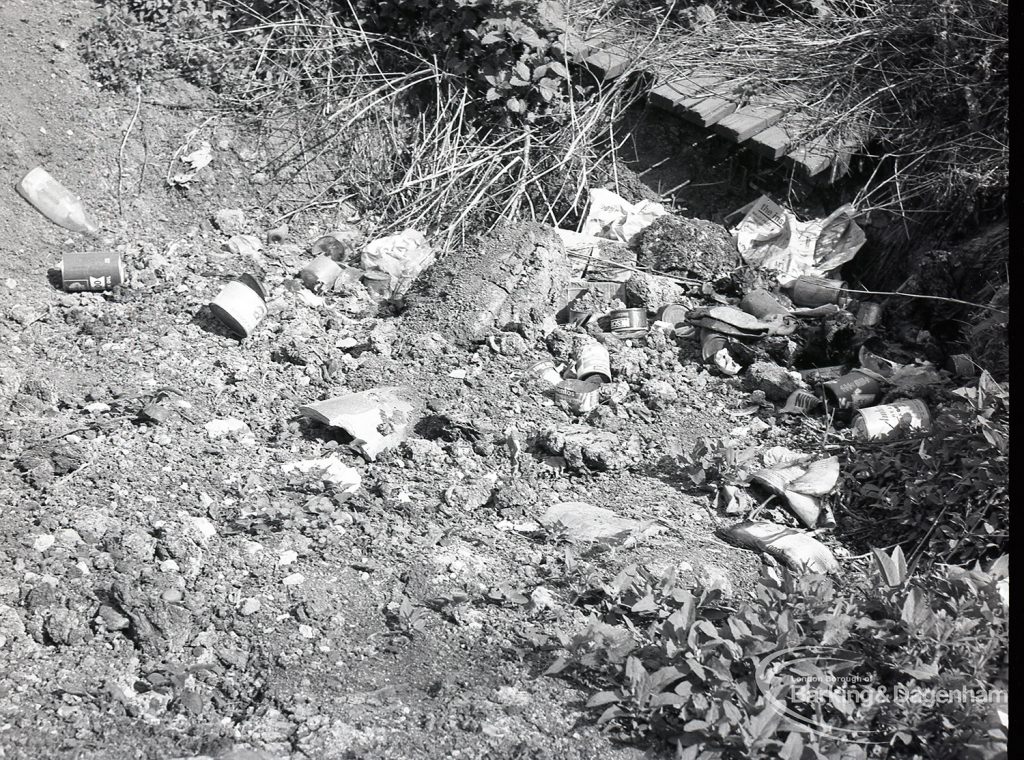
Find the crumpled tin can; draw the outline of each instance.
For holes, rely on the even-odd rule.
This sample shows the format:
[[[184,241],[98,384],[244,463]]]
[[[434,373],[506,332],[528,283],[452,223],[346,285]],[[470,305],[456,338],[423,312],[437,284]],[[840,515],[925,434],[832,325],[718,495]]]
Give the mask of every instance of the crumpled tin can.
[[[596,341],[585,345],[577,352],[575,374],[578,379],[583,381],[604,382],[611,382],[610,359],[607,348]]]
[[[120,254],[114,253],[85,252],[85,253],[65,253],[60,266],[62,286],[68,292],[89,291],[105,291],[121,285],[125,282],[125,268]]]
[[[329,255],[325,253],[316,257],[300,271],[300,278],[307,287],[315,292],[328,291],[332,289],[335,283],[343,271],[340,265]]]
[[[251,335],[256,326],[267,314],[265,291],[260,283],[250,275],[244,275],[226,284],[210,305],[211,309],[221,322],[235,333],[244,338]]]
[[[574,379],[567,379],[559,382],[555,387],[555,399],[557,404],[563,408],[579,413],[589,412],[598,406],[599,400],[600,384]]]
[[[881,393],[881,382],[883,378],[871,371],[860,369],[851,372],[837,379],[824,383],[822,389],[828,402],[834,407],[840,409],[854,409],[870,405],[878,399]]]
[[[906,432],[928,432],[931,428],[931,417],[927,405],[920,399],[903,399],[889,404],[858,410],[853,421],[853,431],[858,437],[867,440],[883,440],[894,437],[900,430],[901,421],[906,418],[909,422]]]
[[[525,369],[524,373],[525,375],[537,378],[550,385],[555,386],[562,382],[562,377],[553,360],[539,360]]]
[[[775,314],[781,314],[786,315],[790,313],[772,293],[762,288],[758,288],[746,294],[739,304],[739,308],[759,319]]]
[[[946,367],[958,378],[968,378],[973,377],[978,373],[974,362],[970,356],[966,354],[950,355],[947,360]]]

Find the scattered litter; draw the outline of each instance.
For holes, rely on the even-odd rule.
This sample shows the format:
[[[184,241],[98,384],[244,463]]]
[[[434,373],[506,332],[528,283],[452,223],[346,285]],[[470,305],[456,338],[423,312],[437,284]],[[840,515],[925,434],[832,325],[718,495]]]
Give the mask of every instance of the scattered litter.
[[[620,517],[613,511],[583,502],[563,502],[551,506],[540,519],[541,524],[550,527],[557,526],[566,532],[571,539],[578,541],[609,541],[620,542],[632,537],[653,535],[660,531],[661,527],[651,524],[644,524],[638,521]]]
[[[646,309],[642,308],[615,309],[609,313],[609,329],[620,337],[630,337],[646,333],[648,328],[648,320]]]
[[[524,372],[524,376],[538,378],[546,384],[550,386],[555,386],[562,382],[562,372],[564,369],[564,365],[556,366],[553,360],[541,360],[527,367]]]
[[[343,226],[317,239],[312,246],[312,254],[317,255],[327,254],[336,261],[343,261],[353,254],[364,241],[364,236],[357,228],[350,226]]]
[[[861,302],[858,306],[856,314],[857,325],[861,327],[874,327],[881,321],[882,315],[882,305],[872,302]]]
[[[718,534],[723,538],[740,546],[768,554],[797,572],[806,572],[823,574],[839,572],[839,564],[831,550],[815,538],[802,531],[768,522],[745,521],[717,530]]]
[[[250,336],[260,321],[265,317],[267,312],[265,291],[261,283],[250,275],[243,275],[225,285],[210,305],[212,311],[224,325],[237,335],[243,338]]]
[[[84,204],[66,188],[41,167],[35,167],[26,174],[16,186],[17,192],[52,222],[69,230],[94,234],[99,232],[99,227],[85,209]]]
[[[382,451],[394,447],[408,437],[416,420],[415,410],[418,405],[418,400],[413,389],[403,386],[385,386],[309,404],[299,407],[300,414],[332,427],[342,428],[354,438],[352,445],[369,460],[373,461]]]
[[[588,211],[581,232],[585,235],[619,241],[629,244],[633,244],[639,232],[651,224],[655,219],[668,213],[661,204],[645,200],[635,204],[630,203],[612,191],[600,188],[589,190],[589,200]]]
[[[596,340],[586,344],[579,349],[575,357],[575,366],[574,373],[577,379],[584,381],[599,382],[611,382],[610,360],[608,349]]]
[[[931,428],[931,417],[927,405],[919,399],[902,399],[889,404],[858,410],[853,421],[853,431],[859,438],[867,440],[890,440],[907,433],[928,432]]]
[[[862,368],[850,372],[836,379],[823,383],[822,389],[826,399],[832,407],[840,410],[855,409],[873,404],[880,397],[882,384],[886,378],[869,369]]]
[[[797,389],[788,397],[784,405],[779,411],[780,414],[801,413],[806,413],[814,409],[821,404],[821,400],[811,392],[801,389]]]
[[[793,393],[804,388],[804,381],[798,372],[790,371],[774,363],[759,361],[752,364],[748,367],[743,382],[744,389],[750,391],[761,390],[769,401],[781,403],[787,401]]]
[[[120,254],[116,253],[107,254],[101,253],[67,253],[63,255],[60,267],[62,286],[67,292],[90,291],[103,291],[110,290],[125,283],[125,268]]]
[[[299,276],[305,286],[316,293],[332,290],[343,271],[341,266],[329,255],[325,253],[316,257],[300,271]]]
[[[573,379],[565,379],[558,382],[555,387],[555,401],[561,408],[581,414],[585,414],[596,408],[599,403],[599,393],[601,385],[597,383]]]
[[[435,259],[435,253],[422,233],[411,229],[407,229],[398,234],[381,238],[368,243],[363,250],[361,262],[364,270],[371,272],[381,272],[390,275],[390,285],[387,295],[392,298],[401,297],[408,289],[421,272],[431,265]]]
[[[964,379],[974,377],[977,373],[977,368],[974,362],[970,356],[966,354],[957,354],[948,357],[946,365],[949,370],[957,378]]]
[[[763,289],[755,289],[746,294],[740,302],[739,307],[744,311],[759,319],[775,314],[789,314],[789,310],[771,293]]]
[[[169,178],[169,183],[173,186],[186,186],[194,179],[198,172],[210,164],[213,160],[211,143],[204,141],[198,148],[180,159],[181,163],[188,167],[185,171],[179,172]]]
[[[811,308],[834,307],[838,309],[838,305],[842,297],[842,289],[847,284],[843,281],[815,276],[802,275],[794,280],[790,285],[791,298],[796,305]]]
[[[243,256],[255,257],[262,249],[262,241],[255,235],[247,234],[233,235],[225,244],[225,248],[232,253]]]
[[[343,462],[339,457],[329,456],[329,457],[291,462],[282,465],[282,470],[286,473],[298,472],[305,474],[315,474],[325,483],[335,486],[343,493],[353,493],[358,490],[361,483],[361,477],[359,471]]]
[[[267,231],[266,237],[269,244],[280,244],[286,242],[288,239],[290,230],[288,224],[282,224]]]
[[[766,196],[761,197],[734,213],[745,214],[733,232],[740,255],[749,266],[778,271],[780,284],[788,284],[801,275],[813,275],[822,276],[838,268],[853,258],[866,240],[864,233],[853,219],[855,213],[851,205],[844,205],[825,218],[804,222],[798,221],[793,212],[775,203]]]
[[[839,464],[837,456],[806,464],[780,464],[751,474],[751,482],[764,486],[771,492],[785,499],[791,511],[810,529],[818,528],[822,513],[820,497],[829,494],[837,486],[839,475]]]

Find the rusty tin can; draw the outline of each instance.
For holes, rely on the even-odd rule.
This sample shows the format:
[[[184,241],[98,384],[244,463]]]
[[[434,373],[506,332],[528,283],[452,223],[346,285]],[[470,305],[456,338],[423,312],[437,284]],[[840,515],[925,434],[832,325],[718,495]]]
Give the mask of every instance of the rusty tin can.
[[[577,352],[575,374],[578,380],[596,382],[610,382],[611,378],[609,353],[605,346],[596,342],[592,342],[585,345]]]
[[[331,290],[343,271],[340,265],[329,255],[325,253],[316,257],[300,271],[300,278],[307,288],[316,292]]]
[[[879,396],[881,392],[880,375],[862,370],[855,370],[843,376],[823,384],[822,388],[826,398],[831,405],[839,409],[853,409],[871,405]]]
[[[84,253],[68,253],[64,255],[60,266],[62,286],[68,292],[87,291],[105,291],[121,285],[125,282],[125,269],[120,254],[88,252]]]
[[[250,275],[244,275],[226,284],[210,305],[212,311],[231,331],[244,338],[250,336],[258,323],[265,317],[267,312],[265,291],[260,283]]]
[[[647,329],[648,325],[648,321],[646,309],[642,308],[629,308],[625,309],[614,310],[609,313],[609,323],[610,331],[614,333],[636,333]]]
[[[526,368],[524,372],[525,376],[535,377],[552,386],[558,385],[562,380],[561,374],[552,360],[540,360]]]
[[[931,417],[927,405],[920,399],[902,399],[889,404],[858,410],[853,422],[853,430],[858,437],[867,440],[883,440],[893,437],[900,432],[928,432],[931,428]],[[901,429],[901,421],[908,419],[908,426]]]
[[[863,327],[872,327],[876,325],[881,321],[882,313],[882,306],[874,302],[861,302],[857,310],[856,321],[857,325]]]
[[[805,381],[812,383],[819,383],[837,379],[843,376],[845,372],[845,365],[832,365],[834,366],[821,367],[799,370],[799,373]]]
[[[719,333],[709,330],[701,329],[700,336],[703,361],[709,361],[721,350],[727,347],[728,342],[725,336]]]
[[[949,370],[958,378],[970,378],[976,376],[976,368],[974,363],[970,356],[966,354],[957,354],[948,357],[946,365]]]
[[[796,305],[807,307],[815,307],[830,304],[838,304],[842,295],[841,291],[846,285],[845,281],[835,280],[815,276],[803,275],[795,279],[791,286],[791,298]]]
[[[383,298],[390,297],[392,290],[392,276],[386,272],[372,270],[364,273],[362,277],[362,282],[369,292],[379,297]]]
[[[555,399],[559,406],[578,413],[586,413],[597,407],[599,400],[599,392],[600,384],[574,379],[567,379],[559,382],[555,387]]]
[[[758,288],[746,294],[740,302],[739,308],[759,319],[775,314],[787,314],[791,313],[775,297],[772,293],[762,288]]]

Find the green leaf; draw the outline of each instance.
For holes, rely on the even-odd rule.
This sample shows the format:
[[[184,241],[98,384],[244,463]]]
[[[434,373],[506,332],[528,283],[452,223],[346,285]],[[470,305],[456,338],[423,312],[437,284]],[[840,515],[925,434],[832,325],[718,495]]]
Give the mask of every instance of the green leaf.
[[[544,673],[544,675],[555,675],[562,672],[570,663],[569,659],[565,657],[558,657],[555,661]]]
[[[778,753],[779,760],[800,760],[803,753],[804,743],[802,735],[795,731],[791,731],[780,749]]]
[[[509,111],[513,113],[520,114],[524,113],[526,110],[526,105],[524,101],[518,98],[513,97],[508,99],[506,102],[506,106]]]
[[[605,710],[597,720],[597,724],[600,725],[622,715],[626,714],[624,710],[616,705],[612,705]]]
[[[905,558],[901,548],[897,546],[890,557],[881,549],[872,549],[876,564],[890,587],[899,587],[907,580],[907,568]]]
[[[586,706],[588,708],[593,708],[606,705],[612,703],[616,703],[620,701],[620,695],[615,691],[602,691],[595,694],[587,701]]]

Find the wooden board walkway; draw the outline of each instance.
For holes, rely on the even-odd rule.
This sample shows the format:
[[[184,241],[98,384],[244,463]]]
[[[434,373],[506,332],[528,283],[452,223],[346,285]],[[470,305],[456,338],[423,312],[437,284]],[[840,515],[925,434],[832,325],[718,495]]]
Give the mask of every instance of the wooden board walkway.
[[[650,90],[648,100],[651,105],[701,127],[707,128],[723,138],[742,145],[757,155],[782,163],[806,178],[820,177],[831,183],[846,174],[851,156],[863,145],[863,140],[809,137],[814,122],[808,115],[778,101],[773,102],[769,94],[750,101],[740,93],[740,88],[725,77],[709,72],[663,75]],[[571,60],[601,83],[609,82],[623,75],[633,64],[626,51],[603,42],[600,36],[592,36],[587,39],[577,37],[566,47]],[[785,99],[788,104],[794,101],[791,93]]]

